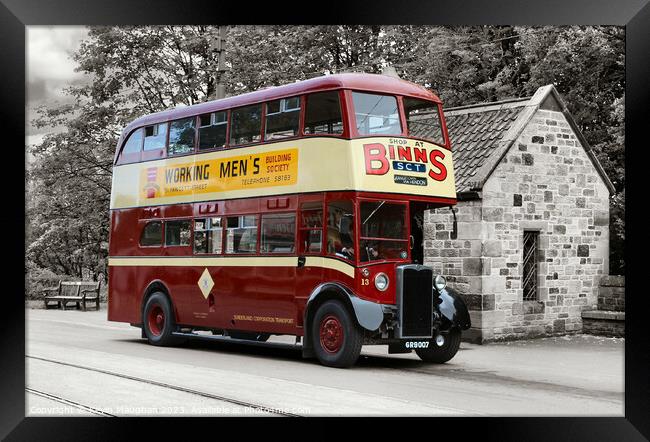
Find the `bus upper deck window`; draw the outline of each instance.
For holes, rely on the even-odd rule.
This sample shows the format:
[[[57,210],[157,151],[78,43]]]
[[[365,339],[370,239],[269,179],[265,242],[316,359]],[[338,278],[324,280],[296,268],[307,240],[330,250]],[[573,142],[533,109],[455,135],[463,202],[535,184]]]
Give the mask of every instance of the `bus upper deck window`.
[[[227,112],[224,111],[200,115],[199,140],[199,150],[204,150],[224,147],[226,143],[227,119]]]
[[[191,117],[171,122],[170,127],[168,155],[176,155],[190,153],[194,151],[195,133],[195,118]]]
[[[269,140],[297,136],[299,129],[300,103],[299,97],[292,97],[267,103],[265,131],[265,139]]]
[[[138,129],[131,133],[129,137],[125,143],[121,155],[121,162],[126,163],[135,162],[140,160],[140,153],[142,149],[143,139],[143,129]]]
[[[372,135],[387,134],[398,135],[402,134],[397,102],[396,98],[392,96],[378,95],[365,93],[353,92],[352,94],[354,105],[354,109],[356,120],[356,125],[359,135]]]
[[[145,131],[144,150],[146,151],[153,150],[164,149],[166,141],[167,135],[167,123],[163,123],[144,127]]]
[[[444,145],[444,139],[438,107],[436,103],[413,98],[405,97],[403,101],[408,130],[410,136],[417,137],[429,140],[437,144]]]
[[[304,130],[305,134],[343,134],[343,127],[339,93],[335,91],[323,92],[307,95],[305,119],[305,126]]]
[[[230,145],[238,145],[261,141],[261,124],[262,104],[235,109],[231,111],[231,124]]]

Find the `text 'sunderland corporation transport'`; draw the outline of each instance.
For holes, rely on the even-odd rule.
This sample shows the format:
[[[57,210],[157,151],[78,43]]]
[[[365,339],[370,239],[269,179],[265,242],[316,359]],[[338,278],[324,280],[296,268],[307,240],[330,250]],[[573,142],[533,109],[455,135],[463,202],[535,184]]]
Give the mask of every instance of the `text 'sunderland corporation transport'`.
[[[461,331],[470,327],[469,312],[460,298],[447,290],[445,278],[423,265],[423,214],[426,209],[453,206],[456,200],[451,152],[440,100],[426,89],[392,77],[363,74],[332,75],[141,117],[126,127],[119,142],[114,165],[111,204],[108,319],[142,327],[143,335],[154,345],[170,345],[207,331],[237,339],[264,341],[272,334],[301,336],[304,357],[316,357],[325,365],[343,367],[355,364],[363,345],[388,345],[390,354],[415,351],[423,361],[442,363],[452,358],[459,348]]]

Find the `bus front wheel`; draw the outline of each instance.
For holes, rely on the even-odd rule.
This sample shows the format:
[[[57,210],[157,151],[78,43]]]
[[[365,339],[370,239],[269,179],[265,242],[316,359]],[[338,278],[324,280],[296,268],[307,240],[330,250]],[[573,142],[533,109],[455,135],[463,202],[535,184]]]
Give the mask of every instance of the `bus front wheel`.
[[[444,340],[440,346],[434,343],[428,348],[417,348],[415,351],[422,361],[432,363],[444,363],[452,359],[456,354],[459,349],[461,340],[461,331],[458,329],[452,329],[444,338]]]
[[[147,300],[143,312],[143,327],[144,333],[150,344],[160,346],[166,346],[180,344],[183,340],[172,335],[176,327],[172,307],[167,297],[161,292],[154,292]]]
[[[312,342],[315,353],[318,359],[323,365],[342,368],[354,365],[360,355],[363,339],[363,333],[361,329],[344,305],[338,301],[332,300],[324,303],[317,310],[312,323]]]

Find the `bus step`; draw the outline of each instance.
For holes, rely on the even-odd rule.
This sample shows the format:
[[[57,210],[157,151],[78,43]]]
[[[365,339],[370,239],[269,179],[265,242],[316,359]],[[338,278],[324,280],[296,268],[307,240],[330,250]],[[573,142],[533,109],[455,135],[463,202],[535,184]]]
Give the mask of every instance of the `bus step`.
[[[293,350],[302,350],[302,344],[278,342],[261,342],[242,339],[238,339],[221,335],[206,335],[194,333],[173,332],[171,335],[191,339],[236,344],[240,344],[259,347],[284,349]]]

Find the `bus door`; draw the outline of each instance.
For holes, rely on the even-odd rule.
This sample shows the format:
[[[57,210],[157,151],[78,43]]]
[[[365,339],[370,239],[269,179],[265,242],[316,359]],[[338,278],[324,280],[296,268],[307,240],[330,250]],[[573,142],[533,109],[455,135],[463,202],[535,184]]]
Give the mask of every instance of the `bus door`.
[[[323,234],[323,200],[309,200],[303,195],[298,212],[298,242],[297,246],[298,258],[295,282],[295,301],[297,309],[297,317],[298,325],[302,326],[305,305],[312,291],[323,282],[323,267],[316,262],[322,254],[324,241]]]
[[[424,212],[427,207],[427,203],[415,202],[411,202],[409,207],[410,213],[410,232],[409,245],[411,248],[411,256],[412,262],[419,264],[423,264],[424,256],[424,233],[423,229],[424,223]]]

